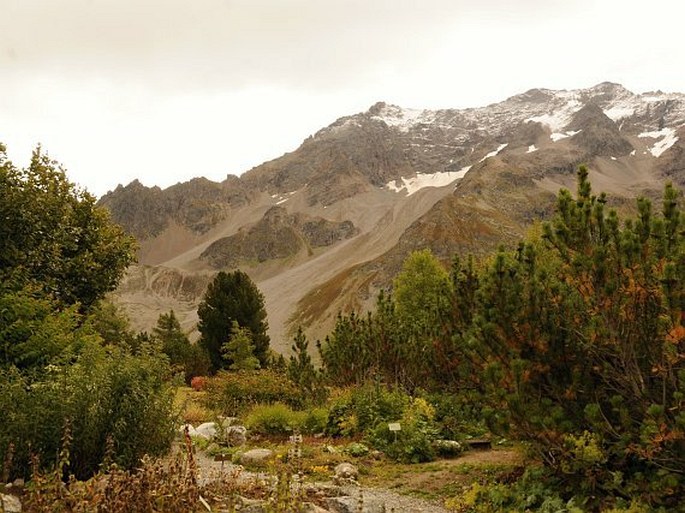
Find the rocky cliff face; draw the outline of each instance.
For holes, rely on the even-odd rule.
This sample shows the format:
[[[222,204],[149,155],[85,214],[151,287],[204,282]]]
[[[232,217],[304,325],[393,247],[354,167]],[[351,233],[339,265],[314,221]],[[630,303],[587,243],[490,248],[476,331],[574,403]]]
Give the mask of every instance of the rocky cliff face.
[[[231,209],[246,204],[249,198],[241,181],[236,177],[230,177],[220,185],[205,178],[197,178],[185,183],[180,183],[161,191],[159,187],[145,187],[137,180],[124,187],[121,185],[101,198],[99,203],[111,211],[114,220],[126,228],[141,241],[156,237],[173,221],[199,234],[205,233],[212,227],[226,218]]]
[[[302,251],[310,253],[316,248],[326,247],[355,235],[358,231],[350,221],[334,222],[321,218],[313,218],[301,213],[290,215],[284,207],[275,206],[270,208],[258,222],[250,228],[242,229],[236,234],[219,239],[212,243],[200,255],[200,260],[207,262],[211,267],[217,269],[237,267],[241,264],[252,264],[291,257]]]
[[[100,201],[112,211],[114,217],[142,241],[142,263],[155,263],[188,276],[239,266],[251,274],[265,293],[275,348],[288,347],[287,334],[295,323],[303,323],[313,337],[325,334],[338,310],[368,306],[379,288],[387,286],[409,251],[427,246],[447,262],[453,254],[483,253],[502,243],[513,244],[534,221],[551,216],[556,191],[561,187],[573,187],[577,165],[588,164],[594,189],[610,193],[617,207],[640,194],[657,197],[667,179],[685,186],[685,95],[658,92],[636,95],[617,84],[603,83],[589,89],[566,91],[534,89],[484,108],[436,111],[407,109],[383,103],[374,104],[368,111],[342,118],[305,140],[297,150],[218,184],[201,178],[163,190],[147,188],[136,182],[111,192]],[[133,305],[133,289],[129,286],[118,293],[122,304]],[[188,304],[187,319],[193,317],[192,305]]]

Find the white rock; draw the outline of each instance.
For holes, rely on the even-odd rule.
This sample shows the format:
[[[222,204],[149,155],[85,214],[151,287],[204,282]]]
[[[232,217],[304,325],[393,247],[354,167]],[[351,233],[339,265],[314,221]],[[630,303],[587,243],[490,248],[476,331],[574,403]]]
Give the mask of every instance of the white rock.
[[[209,440],[217,436],[217,425],[213,422],[208,422],[202,424],[197,427],[195,431],[196,431],[195,435]]]
[[[240,463],[244,465],[255,464],[260,464],[272,458],[274,454],[273,450],[267,449],[253,449],[242,454],[240,458]]]
[[[12,495],[0,494],[0,501],[2,505],[3,511],[6,513],[20,513],[22,510],[22,505],[18,497]]]

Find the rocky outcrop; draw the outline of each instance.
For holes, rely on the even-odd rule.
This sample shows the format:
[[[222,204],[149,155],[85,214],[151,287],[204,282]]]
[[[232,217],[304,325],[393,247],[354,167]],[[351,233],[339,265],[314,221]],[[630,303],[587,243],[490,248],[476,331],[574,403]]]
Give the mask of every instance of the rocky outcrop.
[[[217,269],[236,267],[241,264],[253,264],[278,259],[284,259],[295,255],[301,251],[310,251],[314,248],[326,247],[356,235],[358,231],[350,221],[334,222],[319,217],[314,218],[301,214],[290,215],[284,207],[274,206],[267,211],[259,222],[249,228],[240,230],[237,234],[217,240],[201,253],[200,259]]]
[[[204,178],[196,178],[187,182],[177,184],[164,190],[157,187],[146,187],[136,180],[125,186],[120,186],[105,195],[99,200],[99,204],[111,211],[114,221],[120,224],[139,240],[145,240],[160,234],[172,221],[196,233],[203,234],[229,215],[230,209],[246,204],[249,197],[238,177],[229,177],[223,183],[216,183]]]
[[[630,142],[621,134],[616,123],[609,118],[599,106],[594,103],[588,103],[575,114],[567,129],[575,133],[572,138],[572,142],[585,151],[590,158],[600,156],[626,156],[634,149]]]

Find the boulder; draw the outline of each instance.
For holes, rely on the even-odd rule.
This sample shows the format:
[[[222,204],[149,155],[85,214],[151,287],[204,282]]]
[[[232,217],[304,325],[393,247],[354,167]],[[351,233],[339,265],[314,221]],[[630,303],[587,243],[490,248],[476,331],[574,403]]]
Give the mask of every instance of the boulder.
[[[196,431],[195,436],[199,436],[208,440],[213,439],[217,434],[217,425],[213,422],[207,422],[198,426],[195,430]]]
[[[242,454],[240,458],[240,463],[244,465],[258,465],[263,464],[274,456],[274,452],[269,449],[252,449]]]
[[[5,513],[20,513],[22,510],[22,505],[18,497],[12,495],[0,494],[0,503],[2,507],[2,511]]]
[[[247,430],[244,426],[240,425],[231,425],[225,428],[225,439],[227,444],[234,447],[241,446],[245,444],[247,440]]]
[[[354,481],[358,478],[358,468],[348,462],[344,462],[337,465],[334,470],[334,475],[333,480],[335,484]]]
[[[455,456],[461,453],[464,449],[461,443],[457,441],[453,440],[444,440],[441,439],[433,441],[433,445],[439,455],[448,457],[451,456]]]

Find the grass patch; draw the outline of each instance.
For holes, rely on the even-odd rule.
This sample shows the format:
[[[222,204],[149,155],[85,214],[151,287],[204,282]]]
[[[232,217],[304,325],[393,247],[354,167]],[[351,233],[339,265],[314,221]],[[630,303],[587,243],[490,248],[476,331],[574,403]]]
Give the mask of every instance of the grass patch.
[[[494,482],[510,473],[521,466],[523,462],[523,454],[521,448],[511,450],[471,451],[456,459],[439,460],[420,464],[408,464],[392,462],[386,459],[380,460],[370,466],[368,474],[361,479],[364,485],[391,489],[399,493],[432,500],[442,500],[458,497],[472,482]]]

